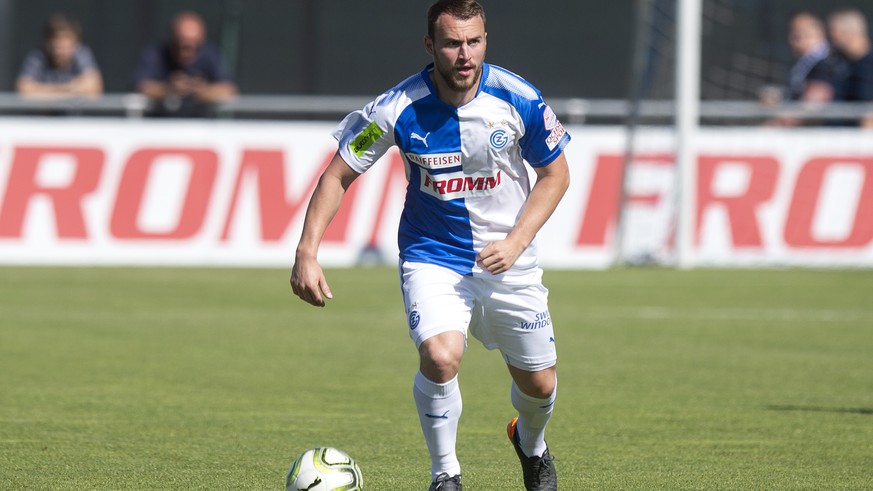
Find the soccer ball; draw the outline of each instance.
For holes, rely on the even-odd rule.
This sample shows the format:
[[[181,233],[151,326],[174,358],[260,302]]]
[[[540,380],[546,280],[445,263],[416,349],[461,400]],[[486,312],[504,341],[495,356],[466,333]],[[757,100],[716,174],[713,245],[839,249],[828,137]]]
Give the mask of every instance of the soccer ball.
[[[295,459],[288,472],[286,479],[286,491],[358,491],[363,489],[363,479],[359,466],[348,454],[335,448],[326,447],[308,449]]]

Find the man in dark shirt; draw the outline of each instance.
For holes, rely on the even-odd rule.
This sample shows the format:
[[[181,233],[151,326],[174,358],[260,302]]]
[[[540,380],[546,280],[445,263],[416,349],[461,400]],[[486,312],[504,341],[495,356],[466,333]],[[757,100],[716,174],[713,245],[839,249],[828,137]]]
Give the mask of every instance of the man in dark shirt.
[[[209,114],[215,103],[224,101],[236,95],[237,88],[217,49],[206,41],[206,29],[202,18],[195,13],[186,11],[176,15],[171,25],[172,35],[169,42],[155,44],[145,49],[136,70],[134,80],[137,91],[149,97],[156,102],[155,115],[189,117],[201,117]]]
[[[846,61],[846,72],[837,85],[836,90],[836,100],[851,102],[860,102],[873,101],[873,49],[868,35],[866,19],[860,11],[852,9],[838,11],[831,14],[828,20],[829,33],[834,47]],[[869,115],[860,121],[860,125],[866,127],[873,127],[873,115]]]
[[[841,69],[841,60],[833,53],[827,41],[824,24],[817,16],[808,12],[799,12],[792,17],[789,24],[788,42],[796,60],[790,71],[783,97],[785,102],[801,102],[815,104],[824,104],[833,100],[836,92],[835,85]],[[787,127],[820,124],[819,122],[788,115],[780,115],[764,122],[768,126],[782,126]]]
[[[834,96],[834,82],[837,75],[837,60],[832,56],[830,47],[826,38],[824,26],[821,20],[813,14],[806,12],[802,12],[795,15],[790,22],[789,44],[797,59],[790,72],[786,97],[790,101],[815,102],[830,102]]]

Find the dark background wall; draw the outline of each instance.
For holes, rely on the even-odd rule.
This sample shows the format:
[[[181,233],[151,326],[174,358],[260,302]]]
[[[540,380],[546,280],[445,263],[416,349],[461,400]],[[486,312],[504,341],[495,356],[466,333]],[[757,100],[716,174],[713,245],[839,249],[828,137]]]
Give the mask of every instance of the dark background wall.
[[[421,41],[426,29],[425,12],[432,0],[0,0],[0,91],[11,91],[21,62],[27,51],[39,45],[42,23],[51,12],[61,11],[76,17],[83,25],[85,43],[93,49],[104,75],[107,92],[131,91],[131,75],[143,45],[166,36],[169,19],[178,11],[188,9],[200,12],[207,21],[209,40],[221,47],[244,94],[340,94],[369,95],[379,93],[429,62]],[[488,19],[488,61],[509,68],[536,84],[547,97],[624,98],[628,93],[638,0],[532,2],[528,0],[482,0]],[[858,6],[873,18],[873,1],[851,0],[837,3],[832,0],[705,0],[704,5],[704,95],[720,98],[750,98],[756,85],[780,81],[792,59],[785,44],[787,16],[803,7],[823,14],[839,6]],[[650,0],[656,10],[649,20],[652,96],[668,97],[672,78],[672,24],[675,0]]]

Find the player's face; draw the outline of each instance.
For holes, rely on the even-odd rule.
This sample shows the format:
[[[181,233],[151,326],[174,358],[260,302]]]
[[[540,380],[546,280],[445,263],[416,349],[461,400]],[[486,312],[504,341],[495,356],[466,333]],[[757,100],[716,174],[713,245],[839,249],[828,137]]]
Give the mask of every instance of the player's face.
[[[483,20],[479,15],[467,20],[457,19],[448,14],[442,14],[435,23],[434,38],[425,37],[426,49],[433,57],[436,74],[434,79],[441,97],[449,99],[451,103],[462,104],[468,102],[475,95],[481,75],[486,49],[486,34]]]

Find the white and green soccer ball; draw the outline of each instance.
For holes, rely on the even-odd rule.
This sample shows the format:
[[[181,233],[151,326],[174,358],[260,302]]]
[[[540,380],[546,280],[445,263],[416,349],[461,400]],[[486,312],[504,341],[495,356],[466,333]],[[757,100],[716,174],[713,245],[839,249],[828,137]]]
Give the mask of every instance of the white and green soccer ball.
[[[328,447],[320,447],[307,450],[298,456],[291,465],[286,478],[286,491],[358,491],[363,489],[363,478],[359,467],[352,457],[339,449]]]

